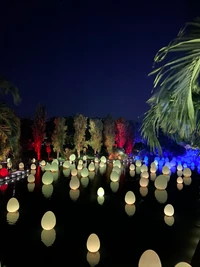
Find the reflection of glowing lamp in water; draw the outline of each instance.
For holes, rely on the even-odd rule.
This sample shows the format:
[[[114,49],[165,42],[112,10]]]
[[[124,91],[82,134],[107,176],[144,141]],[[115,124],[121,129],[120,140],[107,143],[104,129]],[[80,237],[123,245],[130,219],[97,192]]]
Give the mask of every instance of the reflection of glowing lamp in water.
[[[34,182],[32,183],[28,183],[27,186],[29,192],[33,192],[35,187],[35,183]]]
[[[183,188],[183,184],[181,183],[182,184],[177,184],[177,188],[180,192]]]
[[[95,176],[95,172],[89,172],[89,173],[88,177],[92,180],[93,180]],[[83,177],[82,179],[84,179]],[[87,178],[87,177],[86,176],[86,178]]]
[[[52,183],[53,181],[53,174],[50,172],[45,172],[42,176],[42,183],[46,185],[48,185]]]
[[[65,177],[69,177],[70,175],[70,169],[64,169],[63,172],[63,174]]]
[[[150,179],[151,181],[155,181],[156,179],[156,173],[157,172],[153,173],[154,172],[150,173]]]
[[[13,197],[11,198],[10,198],[7,204],[7,211],[10,212],[17,212],[19,209],[19,203],[17,199]]]
[[[135,177],[135,171],[134,170],[130,170],[129,173],[130,177]]]
[[[182,176],[183,174],[184,173],[180,170],[177,171],[177,176]]]
[[[79,198],[80,194],[80,190],[78,189],[75,190],[71,189],[69,193],[69,195],[72,201],[75,201]]]
[[[162,265],[159,257],[155,251],[151,250],[146,250],[141,256],[139,262],[138,267],[145,267],[149,266],[150,267],[150,266],[155,267],[162,267]]]
[[[52,230],[42,230],[41,235],[41,241],[48,247],[52,246],[55,241],[56,237],[56,233],[55,229],[50,229]]]
[[[146,179],[150,178],[149,177],[149,173],[147,171],[143,171],[142,173],[141,171],[141,177],[145,178]]]
[[[101,206],[103,204],[105,200],[104,196],[99,196],[97,197],[97,201]]]
[[[80,185],[80,181],[79,181],[78,177],[74,176],[73,175],[70,181],[69,185],[72,190],[74,190],[78,189]]]
[[[120,177],[121,173],[122,169],[117,166],[114,166],[112,170],[113,171],[117,172]]]
[[[87,177],[83,178],[81,178],[81,183],[83,187],[87,187],[89,183],[89,178]]]
[[[52,184],[48,185],[43,185],[42,187],[42,191],[43,195],[47,198],[50,198],[52,196],[53,190],[54,189]]]
[[[50,166],[50,171],[53,172],[57,172],[59,168],[59,165],[55,162],[53,162]]]
[[[188,186],[189,185],[193,182],[192,181],[191,177],[184,177],[183,179],[183,183]]]
[[[34,183],[35,181],[35,176],[33,174],[29,174],[27,179],[28,183]]]
[[[88,237],[86,245],[88,251],[92,253],[96,253],[95,252],[99,251],[100,247],[100,242],[99,237],[95,234],[93,233]]]
[[[107,161],[105,156],[102,156],[100,159],[101,162],[105,164],[106,164]]]
[[[78,170],[82,170],[83,169],[83,165],[82,164],[78,164],[77,169]]]
[[[140,191],[141,196],[143,197],[147,196],[148,192],[148,188],[146,187],[140,187],[139,191]]]
[[[44,230],[50,230],[54,228],[56,224],[56,218],[53,212],[51,211],[47,211],[43,216],[41,220],[41,225]]]
[[[164,219],[165,223],[169,226],[173,226],[174,222],[174,217],[172,216],[166,216],[165,214]]]
[[[128,191],[125,196],[125,200],[126,204],[130,205],[134,204],[136,200],[135,195],[132,191]]]
[[[126,204],[125,207],[125,211],[127,215],[131,217],[132,216],[135,214],[136,208],[134,204],[132,205]]]
[[[173,216],[174,214],[174,209],[172,205],[171,204],[167,204],[164,209],[164,214],[167,216]]]
[[[87,256],[87,258],[86,256],[88,262],[91,267],[93,267],[97,265],[99,263],[100,259],[100,255],[99,251],[95,253],[92,253],[88,251]]]
[[[7,218],[6,216],[8,224],[12,225],[16,224],[17,220],[18,222],[19,216],[19,212],[17,211],[15,212],[7,212]]]
[[[119,182],[111,182],[110,185],[110,187],[113,193],[116,193],[118,191],[119,187]]]
[[[104,196],[104,192],[105,193],[103,188],[101,186],[97,191],[97,195],[100,197]]]
[[[154,195],[155,193],[155,197],[158,202],[162,204],[166,203],[168,198],[168,195],[166,190],[160,190],[156,189]]]

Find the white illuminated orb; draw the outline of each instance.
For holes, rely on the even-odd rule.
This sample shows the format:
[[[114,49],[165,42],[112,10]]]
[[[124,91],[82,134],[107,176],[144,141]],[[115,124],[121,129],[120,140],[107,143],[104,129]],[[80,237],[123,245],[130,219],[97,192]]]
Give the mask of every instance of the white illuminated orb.
[[[161,190],[165,190],[167,187],[167,183],[168,185],[167,179],[165,175],[159,175],[156,179],[154,183],[154,184],[156,188],[156,189]]]
[[[115,162],[114,160],[113,167],[117,167],[121,168],[121,164],[120,160],[116,160]]]
[[[7,211],[10,212],[17,212],[19,209],[19,203],[17,199],[13,197],[11,198],[10,198],[7,204]]]
[[[73,168],[71,171],[71,175],[73,176],[77,176],[78,173],[77,169]]]
[[[40,164],[42,165],[40,166],[45,166],[46,164],[45,160],[42,160]]]
[[[190,169],[191,168],[185,168],[183,171],[183,176],[186,177],[191,177],[192,173]]]
[[[92,253],[94,253],[98,251],[99,251],[100,247],[100,242],[99,237],[95,234],[94,233],[90,235],[87,240],[86,246],[88,251]]]
[[[89,173],[88,169],[87,168],[83,168],[81,171],[81,176],[84,177],[88,177]]]
[[[184,170],[183,169],[182,165],[180,164],[177,165],[177,170],[180,171]]]
[[[70,161],[72,162],[76,160],[76,155],[75,154],[71,154],[69,158]]]
[[[165,175],[169,175],[170,174],[170,170],[168,166],[164,166],[162,169],[162,173]]]
[[[142,173],[141,171],[141,177],[145,178],[146,179],[150,178],[149,177],[149,173],[147,171],[143,171]]]
[[[180,184],[184,183],[183,182],[183,181],[182,177],[178,177],[177,179],[177,183]]]
[[[131,205],[135,203],[136,199],[135,195],[132,191],[128,191],[125,196],[125,200],[126,204]]]
[[[53,174],[50,172],[46,171],[42,176],[42,183],[46,185],[48,185],[52,183],[53,181]]]
[[[88,167],[88,170],[91,171],[95,171],[95,164],[92,162],[91,162]]]
[[[135,164],[137,168],[138,167],[141,167],[142,164],[140,160],[136,160]]]
[[[29,174],[27,179],[28,183],[32,183],[35,182],[35,176],[33,174]]]
[[[139,183],[141,187],[147,187],[149,183],[149,180],[143,177],[141,178],[140,179]]]
[[[24,169],[24,164],[25,163],[21,162],[19,164],[19,169],[22,170]]]
[[[71,164],[70,161],[65,161],[63,164],[63,168],[66,169],[70,168]]]
[[[51,211],[47,211],[43,216],[41,220],[41,225],[44,230],[50,230],[54,228],[56,224],[56,218],[53,212]]]
[[[112,171],[110,175],[110,179],[112,182],[116,182],[119,181],[119,177],[120,178],[118,173],[116,171]]]
[[[132,164],[130,164],[129,169],[130,171],[134,171],[135,170],[135,166],[132,162]]]
[[[30,166],[31,170],[36,170],[36,164],[32,163],[34,164],[31,164],[31,168]]]
[[[171,204],[167,204],[164,209],[164,214],[167,216],[173,216],[174,214],[174,209],[172,205]]]
[[[185,262],[181,262],[177,264],[176,263],[175,267],[193,267],[191,265]]]
[[[78,189],[80,185],[80,181],[79,181],[78,177],[74,176],[73,175],[70,181],[69,185],[72,190],[74,190]]]
[[[101,186],[97,191],[97,195],[100,197],[104,196],[104,192],[105,193],[103,188]]]
[[[155,251],[151,250],[146,250],[141,256],[139,262],[138,267],[162,267],[162,265],[159,257]]]
[[[50,166],[50,171],[53,172],[57,172],[59,168],[59,165],[55,162],[53,162]]]
[[[141,167],[141,172],[147,172],[148,170],[148,168],[144,163]]]
[[[100,159],[101,162],[105,164],[106,164],[107,161],[105,156],[102,156]]]

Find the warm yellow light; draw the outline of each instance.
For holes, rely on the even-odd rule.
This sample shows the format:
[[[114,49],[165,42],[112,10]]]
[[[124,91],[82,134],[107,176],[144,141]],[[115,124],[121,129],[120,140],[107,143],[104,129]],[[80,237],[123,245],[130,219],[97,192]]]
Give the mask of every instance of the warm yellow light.
[[[52,183],[53,181],[53,174],[51,172],[47,171],[42,175],[42,183],[46,185],[48,185]]]
[[[126,204],[127,204],[131,205],[135,203],[136,200],[135,195],[132,191],[128,191],[125,196],[125,200]]]
[[[44,230],[50,230],[54,228],[56,224],[56,218],[53,212],[51,211],[47,211],[43,216],[41,221],[41,225]]]
[[[141,161],[140,160],[136,160],[135,164],[137,168],[138,167],[141,167],[142,165]]]
[[[70,161],[65,161],[63,164],[63,168],[65,169],[69,169],[71,165]]]
[[[31,170],[36,170],[36,165],[34,164],[35,163],[31,164],[31,168],[30,166]]]
[[[24,169],[24,164],[25,163],[21,162],[19,164],[19,169],[22,170]]]
[[[88,169],[91,173],[91,171],[95,171],[95,164],[92,162],[91,162],[88,167]]]
[[[42,165],[40,166],[45,166],[46,164],[45,160],[42,160],[40,164]]]
[[[183,182],[183,181],[182,177],[178,177],[177,179],[177,183],[180,184],[184,183]]]
[[[169,175],[170,174],[170,170],[168,166],[163,166],[162,171],[163,174],[165,175]]]
[[[141,178],[140,179],[139,183],[141,187],[147,187],[149,183],[149,180],[143,177]]]
[[[97,191],[97,195],[100,197],[104,196],[104,192],[105,193],[103,188],[101,186]]]
[[[72,162],[76,160],[76,155],[75,154],[71,154],[69,158],[70,161]]]
[[[156,188],[156,189],[161,190],[165,190],[167,187],[167,182],[168,184],[167,179],[168,178],[164,175],[159,175],[156,179],[154,183],[154,184]]]
[[[8,224],[13,225],[15,225],[19,218],[19,212],[17,211],[15,212],[7,212],[7,216],[6,216]]]
[[[132,164],[130,164],[129,169],[130,171],[134,171],[135,170],[135,166],[132,162]]]
[[[164,209],[164,214],[167,216],[173,216],[174,214],[174,209],[172,205],[171,204],[167,204]]]
[[[191,168],[185,168],[183,171],[183,175],[186,177],[191,177],[192,173],[190,169]]]
[[[142,173],[141,171],[141,177],[145,178],[146,179],[150,178],[149,177],[149,173],[147,171],[143,171]]]
[[[193,267],[191,265],[185,262],[181,262],[177,264],[176,263],[175,267]]]
[[[159,257],[155,251],[151,250],[146,250],[141,256],[139,262],[138,267],[162,267],[162,265]]]
[[[35,181],[35,176],[33,174],[29,174],[27,179],[28,183],[34,183]]]
[[[73,168],[71,171],[71,175],[73,176],[77,176],[78,173],[77,169]]]
[[[89,252],[94,253],[98,251],[99,251],[100,247],[100,242],[99,237],[95,234],[94,233],[90,235],[87,240],[86,246]]]
[[[19,209],[19,204],[18,200],[14,197],[10,198],[7,204],[7,211],[10,212],[17,212]]]
[[[82,169],[81,172],[81,176],[84,177],[88,177],[89,173],[88,169],[86,167]]]
[[[119,177],[120,178],[118,173],[116,171],[112,171],[110,175],[110,179],[112,182],[116,182],[119,181]]]
[[[148,168],[144,163],[141,167],[141,172],[147,172],[148,170]]]
[[[72,190],[74,190],[78,189],[80,185],[80,181],[79,181],[78,177],[74,176],[73,175],[70,181],[69,185]]]

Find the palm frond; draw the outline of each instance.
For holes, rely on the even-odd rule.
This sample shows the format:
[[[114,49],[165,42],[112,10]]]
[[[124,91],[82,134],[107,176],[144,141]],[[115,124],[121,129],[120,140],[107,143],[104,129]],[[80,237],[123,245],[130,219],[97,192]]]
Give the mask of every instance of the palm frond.
[[[11,93],[13,97],[14,101],[15,104],[19,104],[21,102],[21,98],[20,97],[18,88],[11,82],[6,79],[6,78],[1,76],[0,79],[0,93],[1,95]]]

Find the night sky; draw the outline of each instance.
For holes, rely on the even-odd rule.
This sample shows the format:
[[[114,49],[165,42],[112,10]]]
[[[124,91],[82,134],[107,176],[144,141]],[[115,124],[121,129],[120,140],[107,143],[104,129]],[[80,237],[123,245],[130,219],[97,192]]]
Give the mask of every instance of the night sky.
[[[162,1],[154,0],[126,1],[94,0],[90,1],[82,0],[48,0],[20,1],[0,0],[1,11],[0,22],[1,37],[0,48],[1,55],[0,59],[0,74],[5,76],[19,88],[22,99],[20,106],[15,109],[19,116],[33,116],[38,102],[46,106],[48,117],[55,116],[69,116],[81,113],[89,117],[104,117],[109,113],[116,118],[121,116],[133,120],[141,118],[148,107],[145,102],[149,98],[152,87],[153,78],[147,75],[152,69],[153,59],[158,49],[165,45],[174,38],[183,24],[197,16],[200,9],[194,1],[176,0]],[[11,96],[6,100],[11,103]]]

